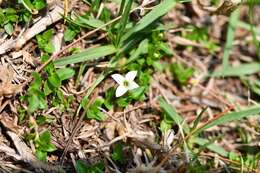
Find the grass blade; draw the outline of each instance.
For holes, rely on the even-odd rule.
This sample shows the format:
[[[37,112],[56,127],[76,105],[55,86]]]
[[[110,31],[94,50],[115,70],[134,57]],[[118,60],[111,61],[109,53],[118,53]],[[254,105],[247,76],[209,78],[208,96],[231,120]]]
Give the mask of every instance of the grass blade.
[[[205,139],[197,137],[196,138],[192,138],[192,142],[193,142],[201,146],[205,146],[207,149],[212,151],[222,156],[227,157],[228,157],[229,152],[228,152],[223,148],[222,147],[212,143],[209,144],[209,141]],[[206,145],[207,144],[209,145]]]
[[[236,67],[230,67],[230,66],[225,69],[224,69],[220,71],[216,71],[211,75],[209,76],[216,77],[232,77],[239,76],[248,75],[252,74],[257,73],[260,71],[260,64],[255,62],[253,63],[242,64]]]
[[[229,58],[230,54],[230,50],[231,50],[233,46],[233,42],[236,28],[239,18],[239,15],[240,13],[238,8],[237,10],[235,10],[232,14],[230,18],[230,20],[227,33],[227,40],[225,45],[223,59],[222,66],[223,72],[228,66]]]
[[[161,96],[158,100],[160,106],[167,115],[168,113],[169,118],[170,116],[171,118],[178,126],[183,128],[184,132],[188,133],[187,132],[189,131],[189,127],[188,126],[183,119],[170,104],[165,101]]]
[[[252,34],[253,38],[253,41],[255,45],[258,58],[260,58],[260,45],[256,37],[256,33],[253,27],[254,19],[254,14],[253,9],[255,4],[255,0],[250,0],[248,1],[249,5],[249,14],[250,26],[250,30]]]
[[[250,31],[252,26],[249,24],[242,21],[239,21],[238,24],[238,26],[242,28]],[[253,31],[258,35],[260,35],[260,29],[254,26],[253,27]]]
[[[82,62],[90,61],[98,59],[105,56],[110,55],[115,53],[117,49],[114,46],[110,45],[105,45],[107,46],[103,46],[92,48],[86,49],[86,50],[79,53],[75,54],[65,57],[62,58],[55,61],[54,62],[55,66],[64,66],[70,64]]]
[[[133,1],[134,0],[128,0],[128,1],[124,9],[122,17],[120,21],[120,26],[118,30],[118,33],[116,39],[116,44],[118,47],[118,45],[123,34],[125,30],[125,28],[127,24],[131,8]]]
[[[199,114],[194,121],[193,125],[191,129],[191,131],[195,129],[201,120],[203,114],[207,109],[209,107],[204,107],[206,108],[203,108],[201,112]]]
[[[213,121],[212,121],[209,123],[196,130],[194,133],[199,133],[211,127],[219,125],[232,121],[238,120],[246,117],[255,115],[259,116],[260,114],[260,106],[253,106],[251,107],[246,109],[238,112],[234,112],[228,113]]]
[[[164,1],[159,4],[160,5],[155,6],[153,10],[143,17],[137,24],[137,25],[127,32],[122,39],[124,41],[125,41],[134,34],[144,29],[152,23],[164,15],[175,6],[176,2],[176,0],[164,0]]]

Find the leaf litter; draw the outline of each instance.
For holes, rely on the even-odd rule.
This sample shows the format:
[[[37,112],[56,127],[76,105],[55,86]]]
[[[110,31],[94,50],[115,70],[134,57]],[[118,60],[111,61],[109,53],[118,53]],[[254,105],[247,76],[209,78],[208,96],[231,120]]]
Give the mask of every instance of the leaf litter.
[[[257,105],[257,99],[254,94],[258,92],[259,83],[247,83],[248,79],[238,78],[213,78],[208,75],[211,71],[220,68],[223,49],[221,45],[225,43],[224,37],[229,14],[237,7],[236,1],[221,1],[217,7],[212,8],[202,1],[179,4],[163,18],[164,23],[171,26],[169,30],[165,30],[164,38],[169,44],[170,50],[174,52],[169,53],[163,45],[157,46],[168,53],[162,56],[159,62],[163,64],[172,64],[171,68],[154,63],[158,52],[155,53],[154,59],[146,59],[148,67],[153,66],[156,70],[151,73],[140,69],[136,78],[142,87],[147,79],[145,75],[150,74],[151,85],[145,89],[145,98],[137,98],[142,90],[133,94],[131,90],[118,100],[112,95],[109,89],[115,87],[115,83],[106,72],[110,69],[116,68],[116,73],[126,73],[134,69],[124,69],[124,62],[126,57],[122,58],[115,68],[109,59],[110,54],[102,54],[101,58],[95,57],[95,61],[86,61],[81,57],[80,63],[76,62],[69,58],[70,62],[65,64],[67,68],[77,69],[79,73],[71,78],[71,70],[62,75],[67,80],[58,82],[56,72],[52,63],[39,66],[41,54],[33,37],[50,27],[54,28],[54,36],[45,43],[51,42],[55,44],[55,52],[47,46],[42,49],[50,51],[51,59],[60,59],[55,62],[63,62],[61,55],[67,57],[72,56],[77,57],[77,53],[89,48],[102,47],[111,39],[104,30],[97,29],[93,31],[92,27],[84,26],[88,29],[78,31],[77,27],[82,26],[77,20],[72,22],[62,22],[63,4],[49,8],[49,15],[43,16],[25,30],[21,30],[17,37],[4,37],[4,42],[0,46],[0,53],[8,55],[7,50],[13,52],[12,57],[8,57],[7,64],[0,65],[0,86],[1,106],[1,138],[0,153],[6,153],[5,157],[0,156],[1,161],[12,160],[13,170],[21,168],[38,172],[58,172],[62,167],[67,172],[83,170],[114,172],[184,172],[188,170],[194,172],[193,167],[199,170],[237,170],[241,165],[237,155],[243,153],[237,146],[255,146],[259,136],[259,117],[249,117],[237,122],[211,127],[211,121],[216,120],[227,121],[223,115],[232,115],[233,120],[240,116],[243,117],[250,113],[259,114],[256,108],[249,107],[244,111],[239,111],[249,105]],[[39,72],[41,79],[38,86],[44,88],[44,94],[48,95],[46,103],[48,110],[42,109],[32,112],[23,111],[28,109],[28,105],[17,97],[24,96],[28,90],[24,85],[38,84],[36,80],[30,84],[33,70]],[[250,31],[235,33],[234,49],[230,53],[230,62],[235,65],[255,61],[255,49],[250,42],[243,42],[241,34],[249,39]],[[100,9],[78,1],[76,7],[68,8],[66,13],[72,10],[82,14],[84,10],[93,8],[97,20],[104,16],[108,6],[116,18],[116,10],[121,8],[114,3],[101,3]],[[101,84],[94,88],[92,97],[94,106],[90,107],[86,117],[80,107],[84,107],[83,101],[85,97],[86,91],[90,91],[97,79],[102,79]],[[148,4],[147,9],[144,4],[141,8],[141,14],[131,13],[130,21],[138,21],[148,11],[153,9],[156,3],[152,1],[142,1]],[[72,44],[60,40],[59,31],[71,34]],[[192,136],[193,132],[200,131],[200,127],[209,128],[200,133],[202,139]],[[147,50],[142,50],[134,60],[138,59],[141,65],[141,56],[152,56],[146,54]],[[191,133],[186,133],[184,127],[186,123],[195,127]],[[37,102],[40,108],[44,102],[39,98],[32,97],[32,103]],[[224,149],[231,156],[222,158],[221,151]],[[42,95],[31,86],[31,94]],[[39,162],[39,153],[47,159]],[[159,105],[158,96],[166,101]],[[241,18],[247,18],[245,12],[241,12]],[[257,166],[252,164],[252,169],[247,169],[257,171]],[[60,103],[55,102],[61,98],[66,98]],[[50,151],[45,151],[38,146],[43,146]],[[257,80],[257,73],[250,76]],[[30,164],[30,168],[25,168],[25,163]],[[248,87],[252,87],[254,92],[248,91]],[[246,11],[247,7],[243,4],[242,9]],[[210,29],[203,34],[205,27]],[[49,20],[54,14],[55,20]],[[67,102],[67,98],[71,97],[71,102]],[[250,162],[250,156],[244,158]],[[0,167],[9,165],[0,163]],[[24,161],[16,164],[15,160]],[[48,142],[40,141],[41,137]],[[57,96],[52,100],[52,94]],[[86,99],[86,103],[93,102]],[[247,131],[253,132],[250,136]],[[78,39],[73,38],[78,34]],[[43,137],[41,132],[46,132]],[[64,28],[70,28],[65,32]],[[62,84],[60,88],[54,88]],[[211,162],[215,165],[206,164]],[[112,54],[116,52],[113,48]],[[226,114],[231,111],[235,113]],[[24,48],[19,50],[24,44]],[[115,101],[113,105],[109,103]],[[177,114],[180,118],[176,119]]]

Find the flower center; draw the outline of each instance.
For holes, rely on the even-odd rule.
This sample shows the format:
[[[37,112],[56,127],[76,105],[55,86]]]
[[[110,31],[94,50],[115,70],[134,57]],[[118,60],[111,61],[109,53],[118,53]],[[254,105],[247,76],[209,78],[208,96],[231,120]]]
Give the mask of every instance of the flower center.
[[[124,86],[127,87],[129,86],[129,83],[126,79],[123,83]]]

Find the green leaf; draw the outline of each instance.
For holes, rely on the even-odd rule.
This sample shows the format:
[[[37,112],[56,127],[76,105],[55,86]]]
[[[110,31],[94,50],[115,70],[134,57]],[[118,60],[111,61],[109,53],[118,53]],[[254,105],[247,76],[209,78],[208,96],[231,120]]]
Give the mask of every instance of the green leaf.
[[[37,35],[36,37],[39,48],[43,50],[48,53],[53,53],[55,49],[53,43],[52,45],[51,39],[53,35],[53,31],[54,33],[53,29],[50,29],[46,31],[42,34]]]
[[[101,108],[104,103],[104,99],[100,98],[97,98],[94,102],[88,109],[86,114],[87,118],[91,119],[95,119],[99,121],[104,121],[106,119],[106,115],[102,112],[101,112],[99,108]]]
[[[20,1],[27,10],[31,13],[33,12],[31,11],[35,8],[34,7],[30,0],[20,0]]]
[[[7,15],[14,14],[16,14],[16,10],[13,8],[8,8],[10,7],[6,8],[5,7],[4,11]]]
[[[115,89],[112,87],[108,89],[105,93],[105,99],[104,104],[106,108],[110,110],[111,109],[113,108],[113,102],[115,98]]]
[[[143,96],[144,96],[144,94],[146,89],[147,88],[142,86],[140,87],[139,87],[130,91],[129,92],[131,99],[138,100]]]
[[[169,104],[161,97],[159,97],[158,101],[160,106],[166,115],[168,117],[164,118],[167,120],[171,120],[175,122],[178,126],[183,128],[184,132],[188,133],[187,132],[189,131],[189,127],[188,126],[181,116],[177,113],[175,109]]]
[[[32,3],[35,9],[40,10],[46,7],[46,3],[45,0],[34,0]]]
[[[206,146],[206,148],[216,153],[222,155],[220,156],[228,157],[229,153],[223,148],[222,147],[212,143],[210,143],[210,144]],[[196,137],[197,138],[192,138],[192,142],[196,143],[197,144],[202,146],[208,143],[209,141],[205,139]]]
[[[55,117],[53,117],[49,115],[40,115],[36,117],[36,121],[38,125],[42,125],[46,123],[51,123],[55,121]]]
[[[67,42],[73,40],[75,37],[79,32],[79,31],[70,27],[69,27],[65,30],[64,35],[64,41]]]
[[[74,69],[70,68],[60,68],[62,69],[58,69],[57,72],[57,73],[61,81],[69,79],[73,77],[75,73]]]
[[[211,75],[209,76],[216,77],[234,77],[238,76],[249,75],[260,72],[260,64],[258,62],[254,62],[252,63],[242,64],[236,67],[230,67],[230,66],[225,68],[225,69],[220,71],[216,71]]]
[[[143,42],[142,40],[138,47],[131,55],[127,60],[126,65],[129,64],[139,58],[140,55],[148,53],[148,39],[144,39]]]
[[[249,31],[251,30],[251,25],[247,23],[246,23],[243,21],[238,21],[237,25],[239,26],[237,27],[240,27]],[[252,27],[254,28],[252,28],[254,32],[258,35],[260,35],[260,29],[254,26]]]
[[[237,28],[237,22],[238,24],[240,14],[239,9],[237,10],[232,13],[230,18],[229,21],[228,29],[227,34],[227,39],[225,45],[222,64],[223,67],[222,68],[224,72],[227,67],[228,67],[230,51],[231,50],[233,46],[233,42],[235,34],[236,26]]]
[[[166,133],[167,131],[171,129],[172,125],[173,124],[163,119],[160,123],[160,129],[162,133]]]
[[[90,48],[86,50],[79,53],[75,54],[65,57],[59,59],[53,62],[57,66],[65,66],[65,65],[77,63],[82,62],[91,61],[96,60],[105,56],[113,54],[117,51],[115,47],[112,45],[105,45],[107,46],[102,46],[98,47]]]
[[[172,50],[170,48],[167,44],[163,42],[159,42],[159,49],[164,52],[167,56],[172,56],[173,54]]]
[[[53,44],[51,43],[53,42],[47,42],[49,43],[45,44],[44,49],[45,52],[49,53],[53,53],[55,50],[55,48]]]
[[[203,127],[196,130],[196,133],[199,133],[211,127],[223,124],[228,122],[237,120],[250,116],[259,116],[260,114],[260,106],[254,106],[250,107],[241,111],[228,113],[213,121],[204,126]]]
[[[171,63],[170,69],[172,74],[177,81],[181,85],[186,85],[191,76],[193,75],[194,71],[192,68],[186,68],[181,64],[177,63],[173,63],[172,65]]]
[[[87,25],[93,28],[98,28],[104,25],[105,23],[103,21],[96,19],[87,19],[83,17],[79,16],[78,17],[78,21],[83,24]]]
[[[34,142],[36,142],[35,147],[36,145],[36,151],[37,151],[36,153],[38,158],[42,160],[46,160],[47,154],[47,152],[52,152],[56,150],[55,144],[54,146],[51,142],[51,134],[49,130],[47,130],[43,132],[39,135],[39,138]]]
[[[39,141],[42,143],[49,143],[51,140],[51,132],[50,134],[49,130],[45,130],[47,131],[42,132],[39,137]]]
[[[47,156],[47,152],[39,150],[36,150],[36,155],[38,159],[42,161],[46,161]]]
[[[79,160],[77,160],[76,163],[76,172],[79,173],[103,173],[105,169],[104,163],[102,162],[100,162],[96,164],[90,166],[86,165],[83,161]]]
[[[41,74],[39,74],[35,72],[33,72],[32,75],[34,79],[34,81],[33,81],[31,86],[30,87],[30,88],[39,89],[41,85],[42,81],[42,79],[40,75]]]
[[[48,80],[48,85],[50,88],[50,89],[54,90],[59,88],[61,85],[61,81],[58,75],[56,74],[58,73],[56,73],[52,74],[52,75],[48,77],[47,82]]]
[[[49,86],[49,85],[47,80],[44,84],[43,90],[45,95],[46,96],[47,96],[51,93],[53,92]]]
[[[39,104],[39,100],[37,96],[38,95],[33,95],[29,97],[28,100],[29,104],[28,107],[28,111],[31,112],[31,113],[36,111],[39,107],[40,103]]]
[[[12,34],[14,30],[13,25],[10,23],[8,23],[4,25],[4,28],[7,34],[12,35]]]
[[[44,40],[48,41],[52,38],[54,31],[53,29],[50,29],[48,30],[44,32],[43,31],[42,37]]]
[[[125,107],[129,105],[131,101],[132,100],[128,97],[124,98],[125,97],[122,97],[118,99],[117,100],[116,102],[119,107]]]
[[[128,20],[129,16],[130,16],[130,12],[133,1],[134,0],[128,0],[123,12],[122,17],[119,22],[120,25],[117,33],[116,40],[116,45],[118,45],[125,30]]]
[[[56,150],[55,144],[54,146],[51,142],[51,134],[49,130],[47,130],[42,133],[40,135],[37,141],[36,142],[38,146],[37,148],[41,150],[42,151],[48,152],[52,152]]]
[[[176,0],[164,0],[158,5],[153,8],[153,10],[143,17],[137,24],[137,25],[130,30],[123,36],[122,40],[126,40],[134,34],[144,29],[152,23],[164,15],[176,5]]]
[[[123,151],[123,145],[121,143],[117,143],[114,147],[113,149],[111,158],[115,161],[119,162],[119,163],[123,164],[124,160]]]

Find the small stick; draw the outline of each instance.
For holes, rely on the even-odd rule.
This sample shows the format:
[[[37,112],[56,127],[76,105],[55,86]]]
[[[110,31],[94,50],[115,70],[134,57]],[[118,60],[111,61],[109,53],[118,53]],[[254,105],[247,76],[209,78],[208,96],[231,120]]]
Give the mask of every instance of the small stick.
[[[69,146],[71,143],[75,135],[79,129],[80,125],[80,124],[82,121],[87,111],[87,110],[93,102],[95,98],[96,97],[92,97],[92,98],[88,103],[86,107],[78,120],[74,127],[67,143],[61,157],[60,164],[63,165],[65,157],[68,151],[69,147]]]
[[[46,16],[41,19],[25,32],[20,36],[16,39],[11,39],[7,41],[0,45],[0,55],[5,53],[9,50],[15,48],[15,49],[19,49],[29,40],[46,29],[48,26],[58,21],[62,18],[62,14],[64,13],[64,9],[58,5],[56,5],[52,11]]]

